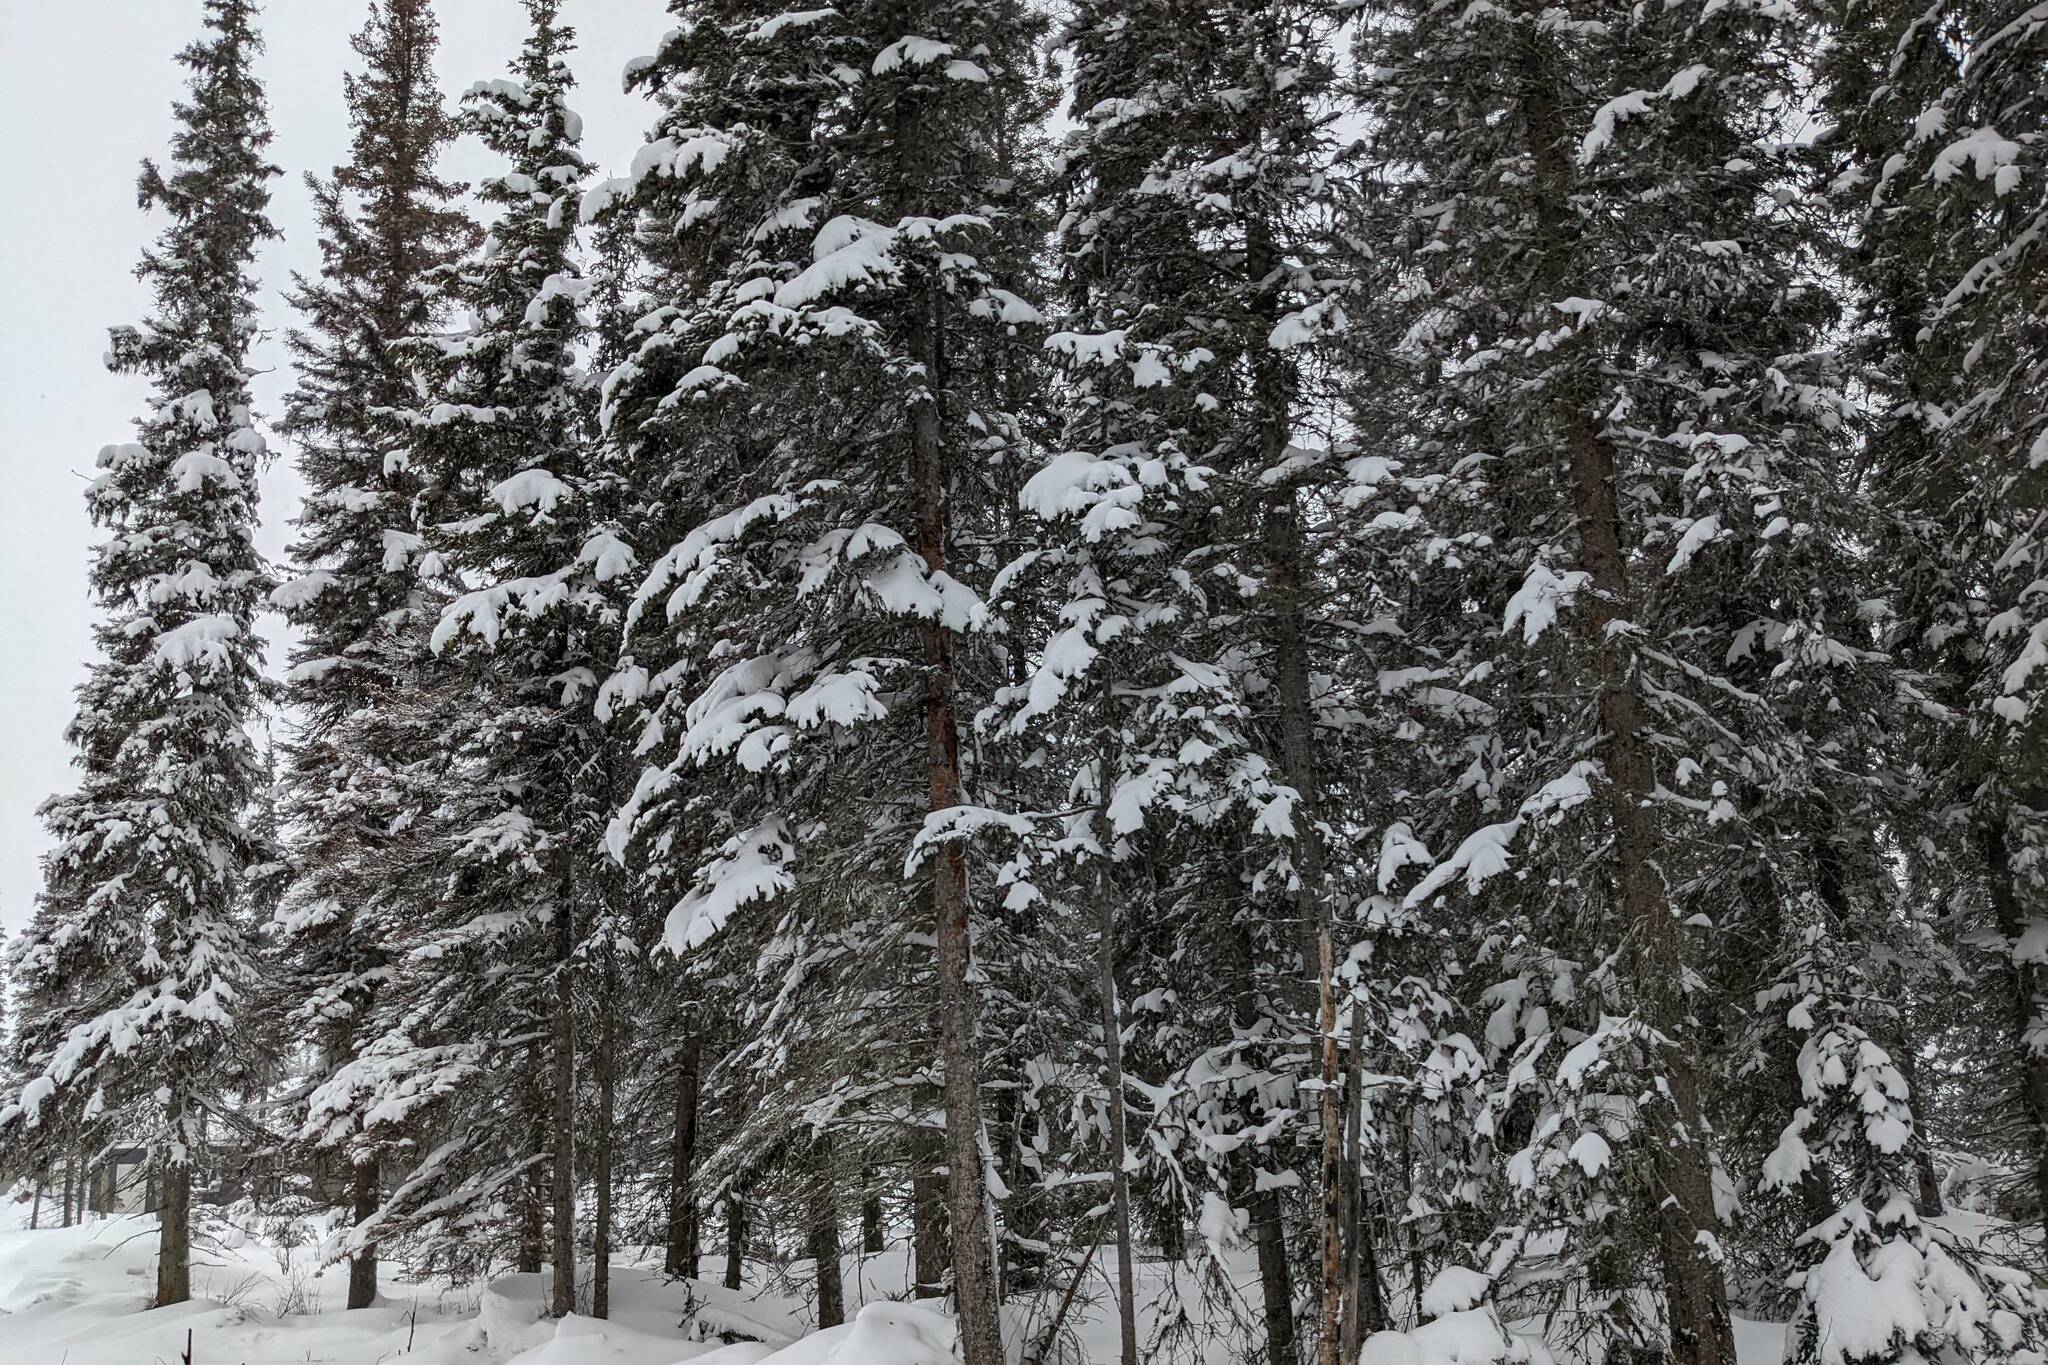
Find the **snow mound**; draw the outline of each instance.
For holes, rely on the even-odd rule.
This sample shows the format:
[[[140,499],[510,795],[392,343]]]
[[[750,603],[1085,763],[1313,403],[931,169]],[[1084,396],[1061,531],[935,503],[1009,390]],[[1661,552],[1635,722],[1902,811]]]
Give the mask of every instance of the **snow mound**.
[[[953,1365],[956,1326],[951,1319],[906,1303],[884,1302],[866,1304],[851,1323],[812,1333],[780,1351],[748,1360],[736,1357],[727,1363],[721,1353],[698,1358],[719,1365],[844,1365]]]
[[[643,1331],[622,1324],[573,1314],[542,1328],[553,1326],[553,1338],[511,1357],[504,1365],[673,1365],[680,1361],[716,1360],[725,1365],[749,1365],[761,1355],[728,1355],[729,1348],[707,1353],[702,1346],[679,1342],[673,1337]]]

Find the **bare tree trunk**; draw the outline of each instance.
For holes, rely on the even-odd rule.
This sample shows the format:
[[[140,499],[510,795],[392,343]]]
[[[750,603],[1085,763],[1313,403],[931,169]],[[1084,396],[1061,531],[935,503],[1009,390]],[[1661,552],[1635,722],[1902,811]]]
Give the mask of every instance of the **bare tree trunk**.
[[[370,1220],[377,1212],[380,1204],[380,1170],[378,1158],[373,1153],[353,1162],[351,1172],[351,1215],[353,1224],[359,1226]],[[364,1245],[351,1254],[346,1305],[349,1309],[367,1308],[373,1305],[378,1293],[378,1250],[374,1243]]]
[[[546,1251],[544,1174],[537,1163],[528,1166],[523,1185],[523,1196],[518,1208],[518,1226],[514,1267],[519,1274],[539,1274],[544,1264]],[[522,1086],[522,1103],[530,1117],[530,1130],[509,1140],[523,1157],[537,1158],[542,1156],[536,1141],[545,1121],[543,1114],[544,1103],[539,1091],[543,1069],[541,1048],[537,1039],[528,1042]]]
[[[946,1124],[947,1193],[957,1318],[964,1365],[1004,1365],[994,1282],[986,1180],[981,1145],[981,1118],[972,988],[970,984],[971,928],[965,856],[958,842],[949,839],[931,857]],[[926,724],[930,814],[941,814],[960,804],[960,753],[954,691],[953,633],[936,619],[922,626],[926,668]],[[949,502],[945,446],[937,400],[928,395],[911,410],[912,462],[918,490],[918,547],[928,574],[947,570]],[[946,378],[940,327],[926,318],[908,328],[908,351],[924,360],[929,394],[943,393]],[[936,311],[940,296],[935,288],[927,290],[928,307]]]
[[[1099,848],[1096,884],[1099,988],[1109,1135],[1113,1231],[1118,1259],[1117,1292],[1121,1365],[1138,1365],[1134,1286],[1134,1251],[1131,1232],[1124,1075],[1122,1061],[1120,1015],[1115,970],[1116,961],[1114,888],[1108,861],[1115,840],[1107,816],[1111,757],[1103,754],[1099,797],[1102,803],[1094,817]],[[1114,717],[1109,705],[1109,687],[1104,685],[1104,705],[1114,730]]]
[[[812,1168],[807,1197],[808,1211],[808,1249],[814,1262],[816,1277],[817,1327],[822,1329],[841,1325],[845,1319],[845,1303],[841,1261],[840,1220],[832,1160],[832,1147],[829,1137],[821,1135],[813,1145],[811,1156]]]
[[[38,1168],[33,1194],[29,1230],[38,1230],[39,1226],[40,1211],[47,1179],[47,1168]]]
[[[1286,1246],[1283,1209],[1277,1191],[1269,1190],[1253,1193],[1247,1208],[1260,1274],[1263,1314],[1267,1338],[1267,1365],[1295,1365],[1299,1358],[1293,1310],[1291,1269]]]
[[[921,1156],[919,1171],[913,1176],[912,1193],[913,1215],[913,1256],[916,1285],[915,1296],[919,1298],[939,1297],[944,1294],[949,1256],[946,1242],[944,1177],[931,1171],[939,1163],[929,1159],[937,1153],[924,1151],[928,1144],[921,1139],[918,1144]]]
[[[552,1046],[552,1236],[551,1259],[554,1280],[550,1313],[559,1318],[575,1311],[576,1275],[574,1237],[575,1154],[573,1124],[575,1027],[572,968],[575,940],[573,917],[573,883],[564,875],[555,915],[556,942],[555,997]]]
[[[886,1249],[883,1225],[883,1207],[877,1182],[878,1176],[872,1167],[863,1172],[863,1196],[861,1214],[861,1247],[865,1254],[878,1254]]]
[[[160,1218],[160,1235],[155,1306],[160,1307],[186,1302],[190,1297],[190,1217],[192,1168],[188,1157],[176,1159],[166,1156],[160,1165],[157,1211]]]
[[[724,1284],[727,1289],[738,1290],[743,1286],[744,1259],[746,1243],[749,1234],[744,1200],[735,1189],[727,1194],[725,1203],[726,1249]]]
[[[603,965],[602,998],[599,1003],[602,1021],[596,1068],[598,1088],[593,1178],[595,1185],[595,1216],[591,1305],[591,1316],[601,1320],[609,1318],[609,1272],[614,1213],[613,1202],[613,1158],[617,1024],[615,957],[607,945]]]
[[[62,1159],[63,1172],[61,1190],[62,1227],[69,1228],[74,1222],[75,1176],[75,1165],[68,1151]]]
[[[701,1058],[701,1039],[693,1033],[682,1039],[677,1050],[678,1072],[671,1153],[665,1272],[672,1276],[695,1277],[698,1271],[697,1205],[694,1183]]]

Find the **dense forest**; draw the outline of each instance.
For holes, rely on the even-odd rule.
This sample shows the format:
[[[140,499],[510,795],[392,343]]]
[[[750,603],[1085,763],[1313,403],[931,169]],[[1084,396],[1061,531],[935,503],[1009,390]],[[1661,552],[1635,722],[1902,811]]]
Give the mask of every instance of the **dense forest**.
[[[652,1245],[667,1275],[739,1285],[749,1257],[788,1266],[820,1329],[850,1314],[844,1256],[905,1247],[913,1295],[950,1317],[964,1365],[1079,1360],[1066,1328],[1077,1294],[1118,1327],[1120,1361],[1412,1362],[1382,1335],[1457,1326],[1454,1360],[1735,1365],[1737,1318],[1780,1323],[1800,1365],[2048,1360],[2048,334],[2048,4],[1993,0],[1161,0],[681,0],[624,80],[646,98],[646,141],[606,179],[580,137],[572,29],[542,0],[504,76],[443,94],[431,0],[369,0],[346,78],[349,160],[312,176],[323,264],[289,289],[294,387],[278,413],[251,407],[272,159],[253,0],[199,0],[166,155],[138,183],[162,230],[137,267],[154,304],[108,351],[152,396],[90,481],[97,646],[71,728],[78,782],[43,807],[52,845],[33,922],[10,942],[0,1172],[68,1219],[117,1150],[141,1151],[159,1224],[155,1303],[187,1300],[211,1182],[324,1211],[357,1308],[390,1276],[544,1274],[550,1313],[603,1316],[621,1249]],[[276,457],[304,480],[288,563],[257,553],[256,474]],[[480,138],[499,168],[472,186],[440,169],[456,138]],[[258,618],[289,621],[291,656],[266,666]]]

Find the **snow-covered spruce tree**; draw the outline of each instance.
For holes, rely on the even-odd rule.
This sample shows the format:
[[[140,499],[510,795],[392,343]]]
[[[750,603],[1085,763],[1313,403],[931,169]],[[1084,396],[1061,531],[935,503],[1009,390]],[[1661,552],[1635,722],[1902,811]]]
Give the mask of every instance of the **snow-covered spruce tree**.
[[[573,352],[586,330],[578,304],[586,289],[573,261],[576,197],[585,174],[564,54],[573,40],[552,2],[528,5],[532,28],[509,79],[481,82],[465,95],[465,121],[508,165],[481,190],[503,212],[478,250],[436,278],[447,307],[467,320],[404,347],[420,395],[393,416],[405,427],[403,457],[417,480],[423,573],[453,594],[430,640],[443,659],[441,761],[426,830],[408,845],[435,892],[404,927],[403,952],[379,997],[377,1036],[314,1097],[316,1107],[367,1116],[364,1142],[442,1137],[356,1239],[385,1225],[427,1232],[435,1255],[474,1264],[498,1249],[486,1235],[498,1199],[516,1208],[518,1266],[538,1271],[546,1236],[557,1313],[574,1308],[574,981],[587,867],[600,845],[578,801],[603,794],[591,768],[599,750],[590,705],[599,661],[610,662],[599,579],[618,566],[588,527],[589,416],[586,389]]]
[[[1992,1361],[2032,1359],[2048,1339],[2048,1308],[2023,1272],[1994,1263],[1922,1217],[1916,1205],[1920,1135],[1905,1074],[1878,1037],[1898,1034],[1896,996],[1866,972],[1854,957],[1859,934],[1819,913],[1803,926],[1798,956],[1758,1004],[1784,1012],[1791,1028],[1805,1035],[1797,1059],[1801,1103],[1761,1169],[1764,1185],[1794,1189],[1822,1168],[1843,1185],[1843,1203],[1799,1238],[1807,1267],[1791,1281],[1799,1296],[1792,1323],[1789,1359],[1814,1365],[1941,1358]]]
[[[2048,18],[2035,8],[1961,2],[1935,8],[1873,3],[1833,7],[1835,42],[1822,69],[1838,159],[1831,188],[1843,213],[1846,269],[1864,313],[1865,375],[1885,408],[1871,442],[1884,505],[1895,510],[1899,615],[1891,644],[1926,675],[1929,697],[1951,711],[1950,723],[1923,725],[1914,745],[1935,780],[1928,798],[1962,839],[1930,838],[1922,867],[1972,909],[1949,924],[1958,946],[1987,939],[2001,944],[1989,966],[2001,980],[2003,1052],[2016,1152],[2029,1169],[2029,1201],[2048,1218],[2048,987],[2042,971],[2048,800],[2039,778],[2048,751],[2040,699],[2048,652],[2048,554],[2041,532],[2048,491],[2048,430],[2041,417],[2048,376],[2041,359],[2048,320],[2048,118]]]
[[[388,843],[418,838],[441,728],[419,695],[429,627],[440,600],[417,572],[421,550],[404,429],[392,414],[415,400],[410,378],[393,346],[442,325],[446,293],[429,287],[429,277],[472,245],[476,229],[453,202],[462,188],[438,178],[434,165],[456,131],[432,72],[438,25],[426,0],[374,0],[352,46],[366,66],[343,80],[354,133],[350,160],[328,180],[308,178],[320,219],[322,268],[316,279],[297,278],[291,300],[307,324],[290,338],[298,375],[282,427],[295,444],[307,491],[292,552],[300,572],[272,594],[298,632],[285,695],[300,728],[290,748],[287,791],[296,877],[279,921],[287,966],[272,1002],[286,1036],[310,1039],[314,1083],[357,1055],[374,1021],[373,1000],[389,968],[395,925],[415,911],[397,892],[418,885],[395,877]],[[304,1136],[347,1161],[352,1217],[363,1222],[381,1202],[380,1151],[362,1140],[358,1124],[313,1114]],[[377,1293],[375,1246],[362,1246],[352,1255],[348,1307],[367,1307]]]
[[[1330,166],[1332,6],[1081,4],[1062,44],[1073,56],[1077,122],[1064,162],[1075,187],[1059,234],[1070,302],[1048,344],[1063,363],[1061,450],[1025,485],[1025,507],[1050,524],[1004,591],[1048,595],[1057,619],[1034,671],[1010,702],[1009,729],[1031,741],[1050,730],[1075,774],[1065,852],[1076,873],[1061,898],[1091,911],[1098,945],[1116,969],[1114,904],[1132,905],[1131,960],[1100,991],[1140,995],[1172,1053],[1150,1052],[1148,1152],[1172,1198],[1242,1209],[1258,1251],[1267,1358],[1296,1358],[1295,1296],[1282,1195],[1291,1188],[1317,1191],[1316,1342],[1329,1358],[1341,1353],[1341,1312],[1365,1236],[1343,1163],[1336,968],[1352,945],[1358,899],[1327,870],[1350,862],[1324,845],[1353,831],[1318,812],[1325,795],[1362,817],[1364,715],[1338,699],[1349,681],[1375,676],[1371,628],[1346,629],[1382,613],[1366,552],[1343,583],[1330,577],[1330,547],[1347,534],[1346,466],[1330,448],[1330,389],[1351,267]],[[1323,1089],[1295,1089],[1304,1038]],[[1113,1166],[1123,1101],[1115,1094],[1106,1103]],[[1235,1218],[1200,1217],[1210,1239],[1229,1237]],[[1159,886],[1157,859],[1196,874]],[[1194,943],[1208,970],[1170,967]],[[1284,1117],[1319,1109],[1320,1124],[1305,1132]],[[1335,677],[1340,656],[1357,664],[1345,682]]]
[[[1030,267],[1019,114],[1037,106],[1026,5],[858,4],[825,11],[758,2],[707,14],[679,5],[680,28],[638,74],[670,103],[630,180],[604,196],[631,199],[647,233],[671,234],[691,288],[648,319],[641,353],[614,377],[614,437],[628,400],[663,412],[715,497],[654,565],[640,591],[634,658],[658,649],[664,611],[678,640],[717,646],[685,690],[670,688],[655,722],[663,754],[621,820],[657,848],[686,808],[675,796],[705,772],[732,801],[708,841],[669,839],[667,856],[696,860],[695,884],[670,920],[672,946],[701,945],[749,904],[781,893],[804,927],[845,912],[888,933],[862,960],[902,983],[916,979],[912,936],[935,930],[937,973],[930,1001],[943,1076],[953,1278],[967,1360],[1000,1359],[969,945],[983,888],[964,841],[983,820],[960,733],[993,651],[991,613],[974,586],[994,569],[974,540],[1021,440],[1004,382],[1038,314],[1018,293]],[[669,386],[650,403],[632,398],[658,375]],[[914,874],[910,914],[902,904],[906,862]]]
[[[205,1109],[219,1100],[253,963],[240,882],[249,864],[268,860],[245,821],[263,775],[247,726],[259,699],[260,645],[251,622],[269,583],[252,541],[257,468],[265,447],[250,410],[248,349],[256,329],[252,264],[258,244],[275,233],[266,216],[269,134],[263,93],[250,68],[261,44],[251,0],[205,0],[205,35],[178,55],[191,74],[166,168],[144,163],[139,201],[170,219],[137,270],[154,297],[143,325],[113,330],[109,366],[146,375],[153,390],[135,442],[106,447],[87,495],[94,520],[111,534],[95,553],[91,584],[103,614],[70,736],[83,772],[79,787],[43,807],[53,842],[36,948],[43,987],[62,1000],[62,1036],[0,1114],[7,1129],[33,1130],[50,1104],[86,1120],[116,1119],[150,1148],[161,1223],[156,1302],[169,1305],[190,1297],[191,1183]]]
[[[1477,471],[1487,495],[1463,504],[1478,538],[1462,553],[1492,590],[1502,634],[1469,661],[1503,740],[1460,783],[1477,824],[1406,897],[1417,905],[1461,880],[1494,924],[1479,962],[1534,966],[1500,982],[1486,1042],[1501,1071],[1491,1131],[1515,1199],[1492,1242],[1496,1275],[1510,1273],[1537,1226],[1565,1232],[1559,1308],[1579,1330],[1695,1363],[1731,1360],[1703,1049],[1719,1027],[1695,963],[1703,944],[1744,941],[1746,877],[1763,868],[1771,896],[1811,882],[1817,851],[1791,841],[1835,836],[1802,803],[1860,800],[1856,745],[1803,711],[1808,687],[1873,667],[1855,600],[1835,579],[1856,529],[1841,497],[1845,406],[1820,335],[1830,315],[1787,147],[1810,30],[1798,14],[1747,7],[1681,6],[1646,15],[1612,5],[1565,18],[1527,6],[1407,11],[1380,30],[1370,97],[1392,178],[1421,221],[1396,344],[1412,359],[1416,408],[1444,476]],[[1866,683],[1829,683],[1819,698],[1871,703]]]

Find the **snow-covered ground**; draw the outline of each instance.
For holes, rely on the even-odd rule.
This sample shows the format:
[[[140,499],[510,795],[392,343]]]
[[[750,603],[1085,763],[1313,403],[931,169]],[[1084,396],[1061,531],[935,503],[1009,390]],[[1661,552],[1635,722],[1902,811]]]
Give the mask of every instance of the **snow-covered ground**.
[[[378,1305],[344,1312],[345,1269],[320,1269],[310,1246],[287,1251],[266,1236],[218,1229],[195,1259],[193,1302],[152,1311],[154,1219],[100,1218],[69,1228],[26,1231],[10,1205],[0,1226],[0,1361],[7,1365],[135,1365],[181,1361],[189,1338],[195,1365],[754,1365],[946,1365],[953,1360],[953,1323],[937,1311],[902,1302],[907,1268],[900,1253],[848,1259],[847,1292],[858,1309],[844,1327],[812,1332],[805,1303],[766,1266],[753,1268],[760,1286],[736,1293],[707,1281],[669,1282],[654,1262],[614,1266],[610,1319],[544,1317],[545,1276],[511,1275],[480,1285],[415,1284],[387,1276]],[[1403,1339],[1379,1339],[1365,1354],[1370,1365],[1479,1365],[1529,1356],[1490,1332],[1479,1314],[1448,1313]],[[1076,1303],[1057,1349],[1041,1365],[1116,1359],[1115,1333],[1099,1291]],[[1144,1340],[1178,1300],[1165,1267],[1147,1264],[1137,1278]],[[1741,1365],[1778,1365],[1783,1330],[1773,1324],[1737,1323]],[[1044,1341],[1044,1321],[1008,1323],[1013,1343]],[[1219,1365],[1236,1354],[1220,1342],[1212,1353]],[[1202,1312],[1191,1288],[1184,1307]],[[722,1335],[759,1338],[724,1345]]]

